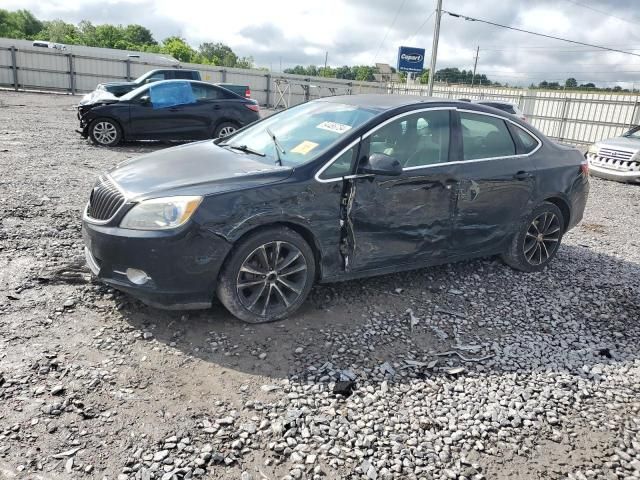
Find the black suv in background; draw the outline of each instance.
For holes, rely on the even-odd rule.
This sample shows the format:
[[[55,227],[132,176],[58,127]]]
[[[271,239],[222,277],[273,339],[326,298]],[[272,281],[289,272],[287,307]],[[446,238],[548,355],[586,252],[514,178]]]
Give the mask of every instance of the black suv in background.
[[[195,70],[175,69],[158,69],[149,71],[131,82],[115,82],[101,83],[97,85],[96,90],[106,91],[117,97],[121,96],[143,85],[157,81],[179,79],[200,81],[201,77],[200,72]]]

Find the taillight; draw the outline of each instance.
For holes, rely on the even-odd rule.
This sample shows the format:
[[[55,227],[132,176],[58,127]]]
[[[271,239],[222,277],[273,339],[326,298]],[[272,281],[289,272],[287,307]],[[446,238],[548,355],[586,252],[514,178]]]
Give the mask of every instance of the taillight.
[[[589,175],[589,164],[587,160],[586,160],[582,162],[580,166],[581,171],[584,175],[588,177]]]
[[[251,90],[248,88],[246,88],[245,93],[245,97],[247,98],[251,98]]]
[[[254,103],[250,103],[252,104],[245,104],[246,107],[251,110],[255,112],[259,112],[259,105]]]

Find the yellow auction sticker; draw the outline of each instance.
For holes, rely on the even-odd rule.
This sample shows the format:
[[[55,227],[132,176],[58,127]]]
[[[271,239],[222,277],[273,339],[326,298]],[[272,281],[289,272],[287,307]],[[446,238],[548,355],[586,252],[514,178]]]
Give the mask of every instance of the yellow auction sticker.
[[[304,155],[305,155],[319,145],[319,144],[309,141],[305,140],[299,144],[290,151],[293,153],[298,153]]]

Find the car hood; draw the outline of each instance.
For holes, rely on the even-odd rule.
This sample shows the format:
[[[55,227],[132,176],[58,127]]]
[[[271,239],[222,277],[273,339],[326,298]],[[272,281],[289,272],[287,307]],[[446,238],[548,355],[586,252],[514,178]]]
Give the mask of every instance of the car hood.
[[[598,147],[625,149],[623,150],[635,152],[640,150],[640,139],[628,137],[616,137],[597,142]]]
[[[123,162],[107,173],[124,191],[127,197],[136,201],[166,195],[204,195],[237,189],[247,188],[283,180],[291,175],[293,168],[272,165],[260,157],[219,147],[209,140],[161,150]]]
[[[79,103],[80,106],[94,106],[104,104],[115,103],[119,101],[119,98],[112,94],[104,90],[96,90],[83,96]]]

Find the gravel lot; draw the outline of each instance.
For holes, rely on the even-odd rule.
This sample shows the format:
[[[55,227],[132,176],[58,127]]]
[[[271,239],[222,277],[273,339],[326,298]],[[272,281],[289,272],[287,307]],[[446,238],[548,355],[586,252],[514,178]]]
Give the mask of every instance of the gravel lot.
[[[640,275],[640,187],[594,179],[586,217],[581,225],[567,235],[553,266],[540,274],[518,274],[492,258],[315,288],[305,307],[291,321],[251,327],[234,320],[222,307],[194,313],[158,311],[92,281],[83,263],[79,216],[96,175],[119,161],[167,145],[136,143],[109,150],[92,146],[76,134],[75,97],[0,91],[0,478],[189,479],[364,478],[441,479],[640,478],[640,334],[638,290]]]

